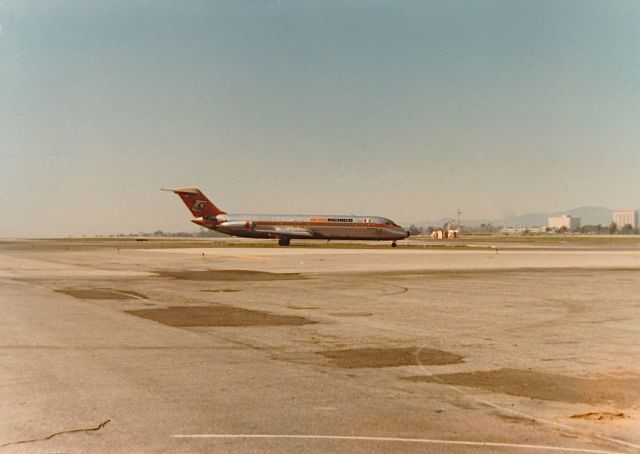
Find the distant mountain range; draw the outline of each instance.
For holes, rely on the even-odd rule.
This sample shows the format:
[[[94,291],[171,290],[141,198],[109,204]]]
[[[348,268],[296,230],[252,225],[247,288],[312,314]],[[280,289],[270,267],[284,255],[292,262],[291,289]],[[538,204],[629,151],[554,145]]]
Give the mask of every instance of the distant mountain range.
[[[498,219],[461,219],[461,224],[468,226],[477,226],[490,223],[495,226],[523,227],[546,226],[548,222],[548,217],[553,216],[558,216],[566,214],[581,218],[581,225],[609,225],[612,221],[612,215],[614,210],[603,207],[580,207],[565,211],[550,213],[533,213]],[[452,219],[443,218],[438,220],[431,220],[416,222],[412,223],[418,227],[435,226],[441,226]]]

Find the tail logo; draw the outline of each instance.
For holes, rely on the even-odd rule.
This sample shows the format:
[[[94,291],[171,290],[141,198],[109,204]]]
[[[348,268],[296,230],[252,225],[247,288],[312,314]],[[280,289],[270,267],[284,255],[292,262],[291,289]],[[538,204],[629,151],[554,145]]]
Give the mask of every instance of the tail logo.
[[[206,204],[206,201],[200,200],[196,200],[193,205],[192,208],[193,211],[198,212],[202,211]]]

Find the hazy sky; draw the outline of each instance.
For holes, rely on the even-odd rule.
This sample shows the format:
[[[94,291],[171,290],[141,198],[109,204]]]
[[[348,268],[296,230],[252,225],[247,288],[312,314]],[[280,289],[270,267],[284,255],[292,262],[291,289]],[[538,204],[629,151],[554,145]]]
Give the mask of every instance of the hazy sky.
[[[175,195],[158,191],[160,187],[199,186],[222,208],[230,212],[379,214],[402,222],[453,216],[457,207],[469,218],[564,210],[589,204],[620,208],[640,206],[640,1],[533,0],[529,1],[319,1],[48,1],[19,1],[0,2],[0,236],[88,235],[156,230],[195,230],[188,213]]]

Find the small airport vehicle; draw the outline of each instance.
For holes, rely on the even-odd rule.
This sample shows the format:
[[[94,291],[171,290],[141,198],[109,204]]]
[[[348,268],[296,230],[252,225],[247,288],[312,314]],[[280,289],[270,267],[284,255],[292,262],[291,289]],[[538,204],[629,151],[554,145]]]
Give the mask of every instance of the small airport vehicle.
[[[406,239],[410,233],[389,219],[377,216],[327,215],[302,215],[234,214],[227,213],[217,208],[198,188],[182,188],[178,189],[164,189],[178,194],[194,217],[193,222],[204,227],[229,235],[252,238],[277,238],[279,246],[288,246],[291,239],[361,240],[391,241],[393,247],[397,247],[396,240]]]

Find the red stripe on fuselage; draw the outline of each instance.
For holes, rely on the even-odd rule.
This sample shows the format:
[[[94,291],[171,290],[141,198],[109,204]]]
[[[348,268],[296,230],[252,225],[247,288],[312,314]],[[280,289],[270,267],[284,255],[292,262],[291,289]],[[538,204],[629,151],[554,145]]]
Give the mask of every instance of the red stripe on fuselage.
[[[284,225],[310,227],[316,226],[355,227],[378,228],[400,228],[400,226],[383,224],[365,223],[335,222],[337,223],[325,222],[316,222],[294,221],[251,221],[253,226],[266,225]]]

